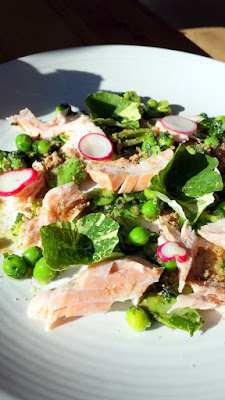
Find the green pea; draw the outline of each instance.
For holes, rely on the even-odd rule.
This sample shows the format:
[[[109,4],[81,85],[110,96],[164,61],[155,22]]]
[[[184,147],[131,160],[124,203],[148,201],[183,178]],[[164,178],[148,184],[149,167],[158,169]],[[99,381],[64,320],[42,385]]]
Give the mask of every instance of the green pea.
[[[173,271],[177,269],[177,267],[176,260],[173,260],[169,261],[164,264],[166,269],[166,270],[171,271]]]
[[[26,163],[23,159],[17,158],[18,159],[13,159],[11,162],[11,169],[15,170],[19,169],[23,169],[27,167]]]
[[[174,144],[174,142],[172,138],[168,135],[164,133],[162,133],[159,137],[158,142],[159,146],[164,146],[168,147],[168,148]]]
[[[36,142],[36,148],[38,153],[41,154],[45,154],[49,152],[50,150],[50,145],[47,141],[41,140]]]
[[[221,115],[223,116],[219,116],[215,118],[215,121],[220,120],[218,121],[222,120],[220,121],[225,122],[225,116]]]
[[[33,276],[39,284],[46,284],[50,282],[55,276],[56,275],[56,271],[52,270],[46,263],[43,257],[37,261],[37,262],[33,270]]]
[[[209,145],[209,146],[214,148],[219,147],[220,143],[218,139],[215,137],[208,137],[204,140],[204,144]]]
[[[143,205],[141,210],[142,214],[148,217],[149,218],[155,218],[158,214],[158,206],[154,200],[150,200],[143,204]]]
[[[126,319],[131,328],[138,332],[141,332],[145,330],[151,326],[151,323],[148,315],[143,308],[139,307],[135,307],[133,306],[129,308],[126,313]]]
[[[88,199],[92,198],[95,199],[95,205],[97,206],[101,206],[108,205],[112,203],[116,196],[114,192],[109,190],[103,189],[99,189],[97,188],[89,192],[87,197]]]
[[[159,102],[158,104],[158,108],[161,112],[162,111],[168,108],[169,104],[170,103],[166,100],[163,100]]]
[[[158,102],[157,101],[153,99],[149,99],[147,102],[148,105],[153,108],[157,108],[158,104]]]
[[[157,145],[153,146],[150,150],[150,154],[153,155],[158,155],[156,154],[160,153],[161,150],[159,146]]]
[[[27,262],[27,264],[33,267],[34,267],[37,262],[42,256],[43,255],[41,249],[39,247],[35,246],[33,247],[31,247],[24,251],[22,255],[23,259]]]
[[[24,261],[22,257],[13,254],[13,255],[8,256],[4,261],[3,264],[3,270],[5,274],[11,278],[16,279],[22,279],[26,276],[28,267],[27,266],[26,262]]]
[[[150,147],[157,145],[157,140],[152,136],[149,137],[144,141],[142,145],[141,150],[147,152],[152,148]]]
[[[143,246],[147,244],[148,240],[148,234],[144,228],[140,227],[137,227],[133,229],[129,232],[128,238],[130,241],[132,243],[137,246]]]
[[[157,199],[157,198],[156,194],[149,190],[150,189],[145,189],[144,192],[144,196],[148,199]]]
[[[32,144],[33,143],[32,139],[29,135],[25,134],[20,134],[16,137],[15,142],[18,149],[24,152],[31,150]]]

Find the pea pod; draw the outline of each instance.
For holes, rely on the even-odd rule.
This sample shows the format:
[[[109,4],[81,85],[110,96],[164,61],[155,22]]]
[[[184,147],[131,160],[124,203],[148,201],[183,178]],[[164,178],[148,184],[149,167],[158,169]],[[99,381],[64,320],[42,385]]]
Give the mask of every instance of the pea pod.
[[[112,136],[112,141],[116,141],[119,139],[130,139],[145,136],[153,134],[153,129],[151,128],[139,128],[137,129],[125,129],[120,132],[113,133]]]
[[[12,227],[11,228],[11,232],[13,236],[18,236],[19,234],[19,233],[21,226],[24,222],[24,214],[20,213],[18,213],[15,221]]]
[[[49,173],[47,178],[47,182],[50,188],[51,188],[65,184],[73,181],[75,184],[79,185],[86,177],[86,172],[85,167],[83,163],[80,159],[74,157],[66,161],[62,164],[52,169]]]
[[[192,337],[196,330],[200,329],[204,322],[197,311],[188,307],[180,309],[176,309],[170,312],[168,312],[174,303],[176,303],[176,295],[175,295],[168,291],[165,291],[161,293],[151,293],[142,301],[140,305],[155,318],[155,320],[159,322],[172,328],[177,328],[189,332]]]
[[[98,206],[103,206],[111,204],[115,199],[116,198],[116,194],[112,191],[111,191],[104,189],[97,189],[97,188],[88,193],[87,199],[94,199],[95,205]]]

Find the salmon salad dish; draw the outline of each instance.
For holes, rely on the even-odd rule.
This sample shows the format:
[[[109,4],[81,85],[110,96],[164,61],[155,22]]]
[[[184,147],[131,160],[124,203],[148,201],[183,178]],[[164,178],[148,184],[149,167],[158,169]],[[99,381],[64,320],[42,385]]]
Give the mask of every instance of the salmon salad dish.
[[[4,249],[2,267],[5,279],[11,278],[10,285],[16,280],[29,279],[41,288],[40,292],[32,298],[28,305],[27,312],[29,318],[43,320],[47,329],[52,328],[72,317],[83,317],[89,314],[108,312],[115,302],[126,302],[127,306],[124,317],[131,328],[138,332],[148,330],[157,322],[172,328],[187,331],[191,336],[205,324],[200,310],[216,310],[222,315],[225,311],[225,190],[224,186],[225,170],[225,116],[209,116],[204,113],[195,116],[177,115],[167,101],[142,98],[134,91],[122,93],[97,92],[89,95],[84,101],[87,111],[76,113],[68,103],[62,103],[56,107],[54,118],[47,121],[37,118],[28,107],[7,118],[8,122],[20,131],[15,139],[16,151],[0,150],[0,203],[15,211],[16,218],[8,229],[16,251]],[[61,285],[60,280],[67,269],[73,269],[74,276]]]

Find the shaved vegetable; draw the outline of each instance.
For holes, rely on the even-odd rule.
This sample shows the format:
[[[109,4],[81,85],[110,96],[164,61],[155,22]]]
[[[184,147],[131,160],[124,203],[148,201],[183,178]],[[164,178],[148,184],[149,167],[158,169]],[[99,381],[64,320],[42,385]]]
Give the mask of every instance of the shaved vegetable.
[[[164,127],[170,131],[183,134],[190,135],[194,134],[197,130],[197,124],[193,121],[189,119],[183,117],[177,116],[169,115],[162,118],[161,122]]]
[[[78,145],[79,152],[86,158],[93,160],[106,160],[111,158],[113,154],[113,146],[110,140],[104,135],[97,133],[91,133],[82,137],[79,142]]]
[[[162,245],[158,247],[157,252],[157,257],[159,261],[165,263],[169,261],[175,260],[181,263],[185,262],[186,261],[188,256],[186,248],[182,246],[178,243],[176,242],[168,241]]]
[[[0,175],[0,196],[6,197],[14,195],[18,193],[27,186],[36,181],[36,180],[38,176],[38,172],[35,170],[31,168],[24,168],[26,169],[14,170],[5,172],[1,174]]]

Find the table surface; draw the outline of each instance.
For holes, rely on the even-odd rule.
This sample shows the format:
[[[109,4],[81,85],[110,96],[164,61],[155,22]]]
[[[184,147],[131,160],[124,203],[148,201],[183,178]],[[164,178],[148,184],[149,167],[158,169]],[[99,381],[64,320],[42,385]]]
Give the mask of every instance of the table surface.
[[[168,25],[156,16],[145,6],[135,0],[62,0],[40,0],[33,2],[8,0],[1,5],[0,22],[0,63],[31,54],[68,47],[110,44],[125,44],[151,46],[173,49],[207,56],[208,54],[182,34]]]

